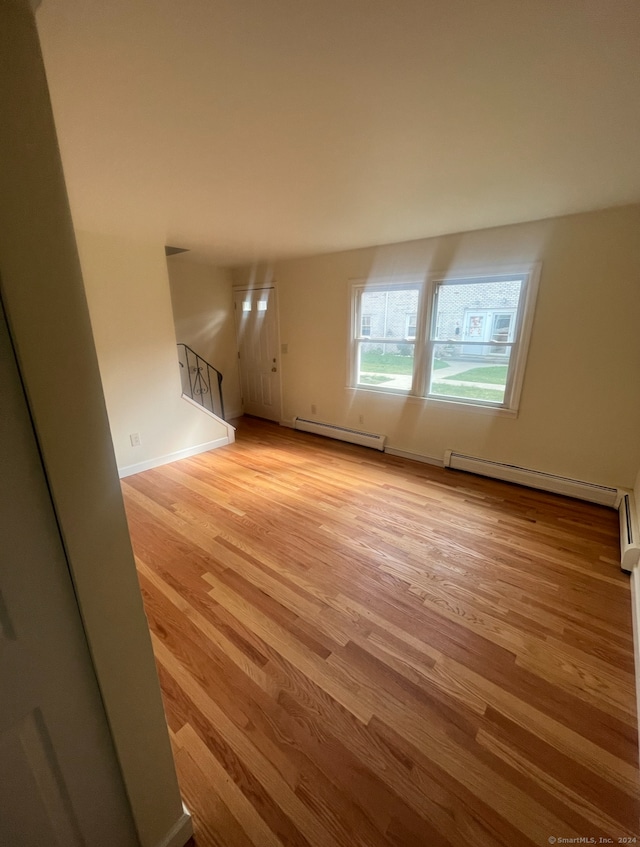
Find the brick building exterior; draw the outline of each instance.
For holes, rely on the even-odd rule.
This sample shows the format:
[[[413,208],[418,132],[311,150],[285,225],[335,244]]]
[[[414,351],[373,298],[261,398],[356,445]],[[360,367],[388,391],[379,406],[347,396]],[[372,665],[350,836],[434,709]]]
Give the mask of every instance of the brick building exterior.
[[[476,282],[440,285],[437,293],[436,339],[445,343],[437,346],[436,355],[440,358],[468,358],[505,357],[509,348],[496,346],[495,342],[508,342],[513,340],[521,283],[518,279],[493,282]],[[371,290],[362,292],[360,335],[379,340],[363,347],[377,352],[411,354],[410,342],[416,335],[418,304],[418,289]],[[465,341],[495,343],[480,347],[462,343]],[[389,339],[388,343],[382,344],[381,339]]]

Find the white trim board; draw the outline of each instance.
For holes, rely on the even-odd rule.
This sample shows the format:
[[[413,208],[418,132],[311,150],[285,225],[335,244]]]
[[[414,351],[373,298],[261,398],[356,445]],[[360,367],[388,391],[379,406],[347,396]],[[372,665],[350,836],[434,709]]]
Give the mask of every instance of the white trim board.
[[[633,631],[634,659],[635,668],[636,696],[637,715],[638,725],[640,728],[640,565],[636,565],[633,569],[630,577],[631,599],[631,607]]]
[[[191,815],[183,803],[183,813],[176,823],[162,840],[157,843],[156,847],[183,847],[193,835],[193,827]]]
[[[118,468],[119,477],[122,478],[169,463],[233,443],[233,439],[226,436],[218,439],[158,457],[135,464]]]

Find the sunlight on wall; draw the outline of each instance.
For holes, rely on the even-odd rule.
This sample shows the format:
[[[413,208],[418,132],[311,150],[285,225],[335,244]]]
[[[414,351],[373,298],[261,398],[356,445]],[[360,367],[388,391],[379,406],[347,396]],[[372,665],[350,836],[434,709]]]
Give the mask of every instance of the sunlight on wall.
[[[640,463],[640,400],[628,387],[628,375],[640,371],[640,347],[637,343],[640,309],[636,286],[640,276],[639,205],[599,212],[275,263],[272,267],[254,266],[233,271],[236,285],[274,275],[279,295],[281,340],[289,349],[282,362],[284,420],[289,423],[296,415],[309,416],[313,404],[317,420],[387,434],[390,447],[441,460],[448,449],[606,485],[631,487]],[[354,280],[422,279],[426,273],[470,273],[538,261],[543,265],[518,417],[508,418],[483,409],[348,388],[348,341],[350,330],[350,283]]]
[[[177,452],[226,437],[226,428],[207,415],[182,400],[177,350],[163,245],[142,243],[104,235],[80,232],[77,236],[81,263],[116,457],[120,469],[172,455]],[[140,446],[131,446],[131,433],[140,433]]]
[[[210,265],[193,262],[182,258],[168,261],[168,267],[174,323],[177,340],[186,344],[223,374],[222,386],[227,419],[239,416],[242,410],[239,376],[231,275],[228,270]]]

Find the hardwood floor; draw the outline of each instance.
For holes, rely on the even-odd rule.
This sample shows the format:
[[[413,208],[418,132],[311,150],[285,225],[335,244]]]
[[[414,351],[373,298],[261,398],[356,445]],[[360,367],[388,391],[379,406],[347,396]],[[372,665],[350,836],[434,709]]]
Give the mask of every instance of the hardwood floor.
[[[194,816],[197,847],[270,845],[439,847],[446,844],[519,847],[552,843],[551,838],[578,838],[640,841],[637,742],[629,581],[619,570],[617,514],[612,510],[384,455],[244,418],[240,420],[236,444],[124,479],[123,491],[184,799]]]

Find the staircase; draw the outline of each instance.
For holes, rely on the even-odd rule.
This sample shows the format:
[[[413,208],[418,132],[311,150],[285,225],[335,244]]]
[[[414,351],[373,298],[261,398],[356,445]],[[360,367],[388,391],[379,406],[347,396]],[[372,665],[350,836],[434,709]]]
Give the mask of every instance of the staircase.
[[[197,354],[194,350],[184,343],[177,343],[183,395],[188,397],[208,411],[225,421],[222,387],[223,376],[216,368]]]

